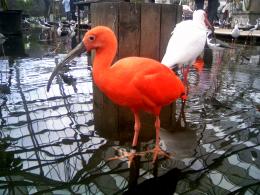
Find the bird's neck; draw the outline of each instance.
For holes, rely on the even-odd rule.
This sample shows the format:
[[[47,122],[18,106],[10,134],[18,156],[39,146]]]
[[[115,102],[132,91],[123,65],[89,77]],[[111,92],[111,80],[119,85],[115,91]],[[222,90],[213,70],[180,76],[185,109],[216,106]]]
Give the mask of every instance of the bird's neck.
[[[203,22],[199,21],[195,21],[197,20],[193,21],[196,27],[203,30],[207,30],[208,29],[204,22],[203,20]]]
[[[107,76],[104,76],[104,73],[108,72],[111,66],[113,60],[116,54],[117,46],[116,42],[115,44],[111,44],[107,47],[101,47],[96,49],[93,65],[93,77],[97,85],[101,82],[105,80]]]

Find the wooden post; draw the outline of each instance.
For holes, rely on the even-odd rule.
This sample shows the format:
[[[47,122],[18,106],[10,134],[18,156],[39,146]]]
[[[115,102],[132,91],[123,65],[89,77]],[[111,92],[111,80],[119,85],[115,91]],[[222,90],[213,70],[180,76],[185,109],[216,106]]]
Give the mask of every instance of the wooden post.
[[[101,3],[95,3],[91,4],[91,9],[92,27],[102,25],[110,27],[115,33],[118,39],[118,51],[115,60],[131,56],[139,56],[152,58],[161,61],[163,55],[165,51],[171,33],[175,26],[181,19],[182,6],[174,5],[156,4],[142,3],[144,4],[121,2],[117,3],[113,2],[105,2]],[[95,128],[101,135],[110,139],[116,139],[121,138],[121,140],[131,141],[133,134],[133,115],[129,109],[120,107],[114,104],[93,84],[94,112]],[[155,133],[154,124],[154,118],[150,115],[146,113],[141,113],[142,129],[140,133],[140,139],[144,138],[149,139],[154,138]],[[161,127],[168,127],[173,124],[173,112],[175,116],[174,104],[165,107],[161,113]]]

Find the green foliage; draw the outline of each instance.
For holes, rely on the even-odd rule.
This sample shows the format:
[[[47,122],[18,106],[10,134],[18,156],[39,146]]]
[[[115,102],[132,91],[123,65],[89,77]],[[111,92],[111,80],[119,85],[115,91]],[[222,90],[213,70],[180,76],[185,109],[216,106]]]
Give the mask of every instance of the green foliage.
[[[4,11],[8,10],[8,8],[6,0],[1,0],[1,7]]]

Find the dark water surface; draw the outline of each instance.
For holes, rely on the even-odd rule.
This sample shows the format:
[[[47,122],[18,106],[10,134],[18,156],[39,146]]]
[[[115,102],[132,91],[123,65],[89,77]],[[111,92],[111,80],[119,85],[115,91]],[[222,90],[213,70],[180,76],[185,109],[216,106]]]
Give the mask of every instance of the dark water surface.
[[[160,194],[173,194],[176,183],[176,194],[260,194],[260,139],[259,135],[260,125],[260,71],[259,58],[260,48],[253,46],[220,52],[214,52],[213,56],[207,55],[211,50],[206,50],[205,66],[201,67],[192,67],[190,75],[190,94],[185,111],[189,127],[172,132],[162,129],[161,136],[162,148],[171,153],[175,152],[172,158],[167,160],[161,159],[153,166],[150,155],[141,158],[138,178],[134,176],[135,172],[127,167],[126,159],[108,161],[107,159],[116,155],[113,146],[129,149],[128,145],[118,145],[119,141],[112,141],[102,137],[95,132],[93,122],[93,95],[92,88],[91,67],[87,65],[87,55],[76,58],[68,67],[64,74],[53,82],[50,92],[46,92],[46,84],[55,63],[60,60],[70,47],[70,43],[65,40],[59,40],[55,45],[37,41],[38,37],[27,36],[22,40],[21,55],[8,53],[0,58],[1,79],[0,98],[0,194],[121,194],[128,189],[128,185],[133,186],[137,179],[137,183],[148,182],[149,189],[160,188]],[[147,146],[154,144],[154,140],[141,144]],[[155,182],[153,174],[159,176]],[[133,137],[129,137],[129,145]],[[134,190],[140,189],[134,186]]]

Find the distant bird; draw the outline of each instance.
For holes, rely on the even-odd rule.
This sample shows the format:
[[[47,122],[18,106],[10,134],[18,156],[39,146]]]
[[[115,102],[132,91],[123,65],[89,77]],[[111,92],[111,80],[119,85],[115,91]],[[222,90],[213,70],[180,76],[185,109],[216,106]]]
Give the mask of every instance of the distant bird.
[[[75,30],[76,28],[76,23],[75,22],[71,22],[70,25],[70,36],[69,34],[70,38],[71,38],[75,36],[76,34]]]
[[[1,32],[0,35],[0,45],[1,45],[6,41],[7,37],[5,37]]]
[[[193,12],[193,19],[184,21],[176,25],[168,43],[166,51],[161,62],[163,64],[172,69],[176,67],[177,65],[181,65],[183,74],[183,81],[185,86],[187,87],[187,79],[189,71],[189,66],[194,63],[196,59],[202,52],[206,43],[207,35],[208,28],[213,28],[207,18],[205,11],[201,10],[197,10]],[[187,69],[184,69],[183,65],[187,65]]]
[[[69,53],[61,63],[56,66],[49,79],[47,86],[47,91],[49,91],[52,80],[62,67],[80,53],[86,51],[96,50],[93,65],[93,79],[98,88],[116,104],[130,108],[134,115],[134,137],[132,143],[133,150],[135,150],[138,142],[138,138],[141,125],[139,114],[141,110],[151,113],[155,116],[156,141],[156,145],[152,152],[154,153],[153,162],[157,159],[158,155],[169,156],[159,147],[160,121],[159,115],[162,107],[167,105],[180,98],[185,99],[185,88],[182,82],[176,74],[164,65],[152,59],[139,57],[130,57],[121,59],[111,66],[117,50],[117,40],[113,30],[103,26],[99,26],[92,29],[86,33],[81,43]],[[126,156],[131,163],[137,152],[131,150],[131,152],[124,155]]]
[[[246,39],[245,44],[247,44],[248,38],[253,35],[253,32],[259,28],[259,18],[258,20],[257,18],[256,23],[257,24],[249,26],[248,29],[249,32]]]
[[[235,23],[235,25],[231,32],[231,36],[235,39],[234,41],[235,43],[237,39],[240,35],[240,30],[237,23],[236,25]]]
[[[58,36],[62,37],[67,36],[71,37],[71,38],[75,36],[76,32],[75,34],[76,23],[74,22],[70,23],[72,24],[68,23],[60,22],[59,25],[58,29],[57,27],[57,32]]]
[[[249,21],[249,18],[246,24],[246,28],[242,30],[248,30],[254,28],[254,24],[253,26]]]
[[[232,47],[227,43],[218,39],[217,40],[215,36],[214,38],[214,35],[210,30],[207,34],[207,44],[210,49],[215,50],[219,50],[217,51],[223,50],[229,48],[229,49],[233,49],[233,47]]]
[[[63,22],[62,24],[60,21],[59,26],[57,29],[57,32],[58,36],[63,37],[69,35],[69,28],[63,26]]]
[[[256,24],[251,28],[249,30],[252,35],[253,31],[257,30],[259,27],[259,19],[257,19],[256,22]]]
[[[53,28],[53,25],[47,22],[43,21],[40,19],[39,18],[38,23],[43,30],[50,30],[51,28],[52,26]]]

